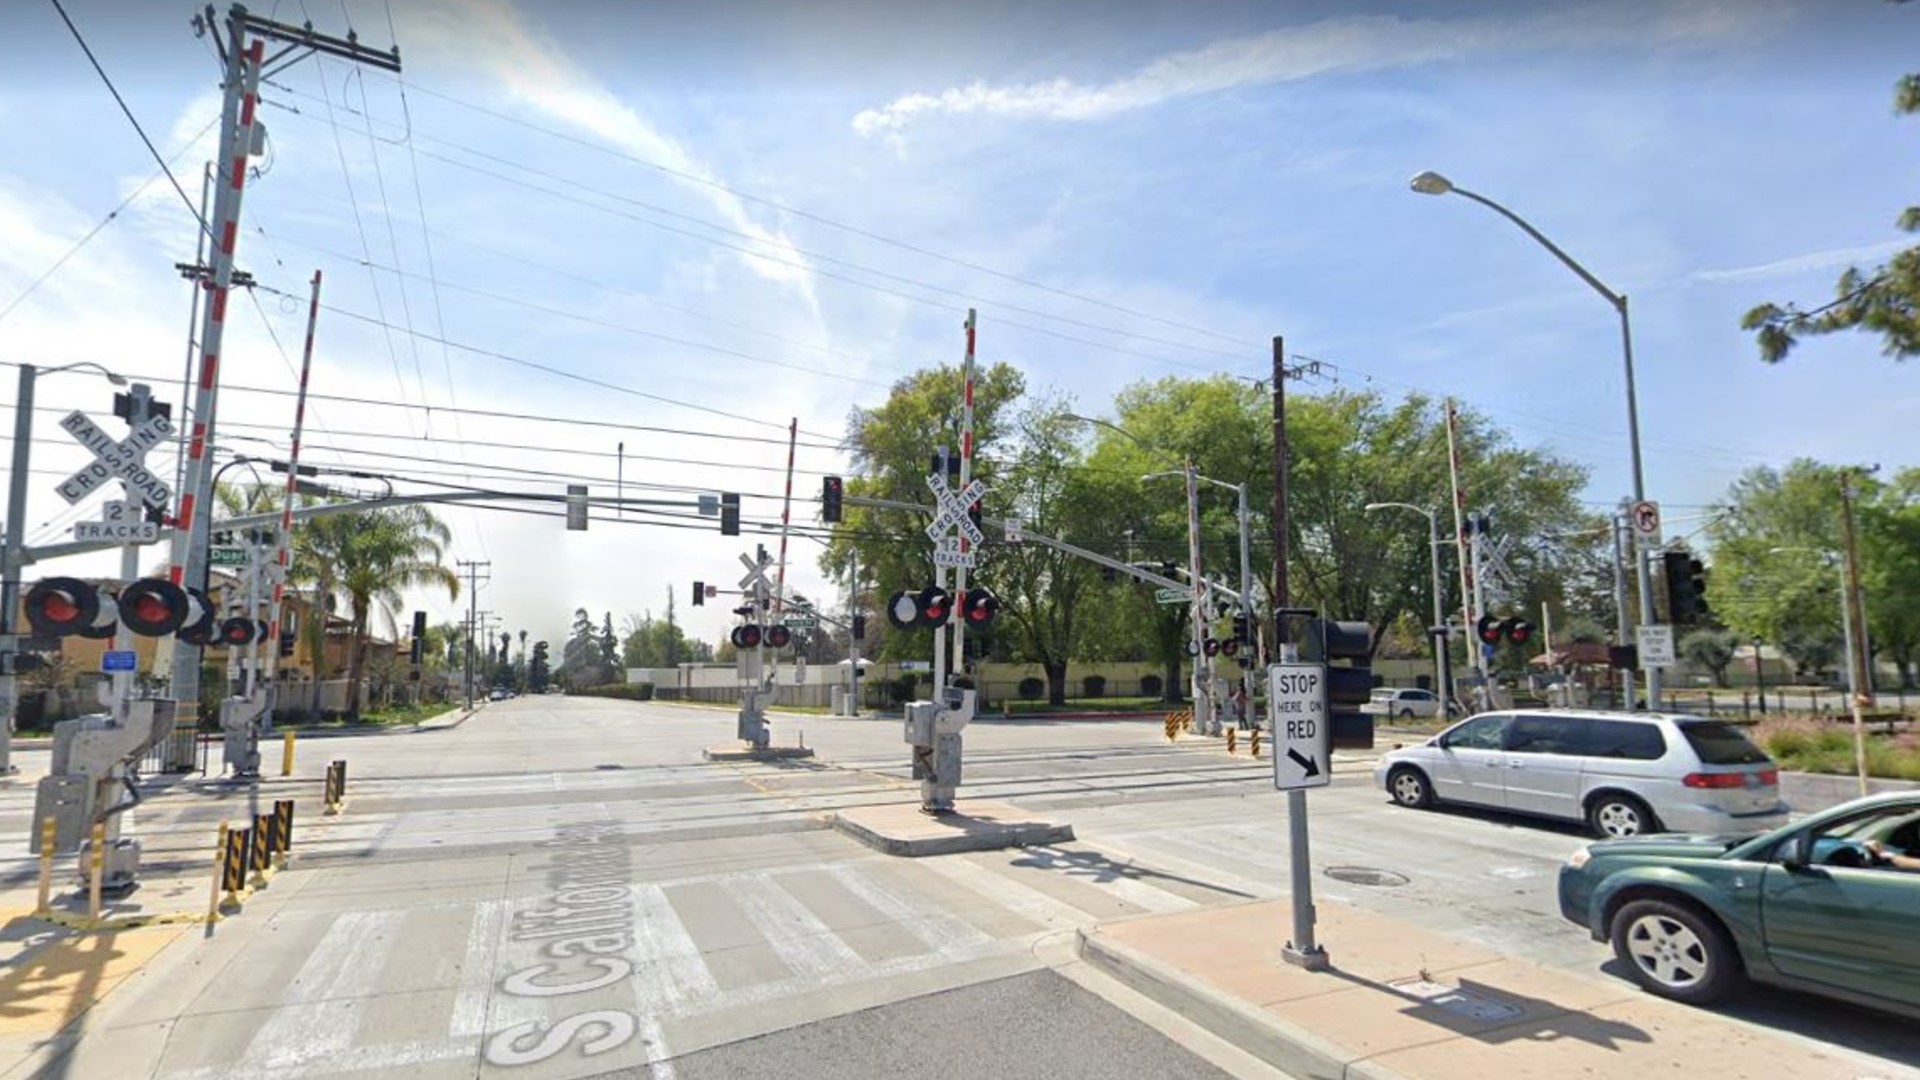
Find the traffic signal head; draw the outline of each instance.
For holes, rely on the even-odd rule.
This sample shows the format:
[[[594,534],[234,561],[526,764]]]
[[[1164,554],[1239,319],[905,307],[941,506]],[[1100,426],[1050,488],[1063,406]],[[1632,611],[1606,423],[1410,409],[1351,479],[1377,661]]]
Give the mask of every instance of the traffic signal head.
[[[975,628],[983,629],[991,625],[997,614],[999,603],[997,597],[986,588],[975,588],[967,590],[963,605],[963,615],[966,625]]]
[[[856,641],[864,641],[866,636],[866,625],[865,616],[856,614],[851,618],[851,638]]]
[[[740,495],[736,493],[722,493],[720,497],[720,527],[722,535],[740,536]]]
[[[1309,619],[1301,651],[1303,660],[1326,662],[1326,702],[1328,706],[1332,747],[1370,749],[1374,741],[1373,717],[1357,710],[1371,698],[1373,683],[1371,667],[1372,629],[1367,623],[1314,619]],[[1331,661],[1346,660],[1346,666],[1334,666]]]
[[[1233,617],[1233,642],[1241,644],[1250,644],[1252,640],[1250,617],[1244,614],[1238,614]]]
[[[691,602],[693,606],[704,606],[705,596],[704,583],[696,579],[693,583],[692,598]]]
[[[56,577],[42,580],[30,589],[25,600],[26,616],[35,633],[56,636],[77,635],[92,638],[110,637],[118,617],[115,602],[103,589],[77,578]]]
[[[1670,623],[1679,624],[1696,623],[1708,615],[1708,607],[1705,599],[1706,571],[1703,563],[1688,552],[1670,551],[1662,553],[1662,562],[1667,591]]]
[[[822,517],[826,523],[838,523],[842,521],[843,513],[843,477],[829,475],[823,478],[822,503]]]

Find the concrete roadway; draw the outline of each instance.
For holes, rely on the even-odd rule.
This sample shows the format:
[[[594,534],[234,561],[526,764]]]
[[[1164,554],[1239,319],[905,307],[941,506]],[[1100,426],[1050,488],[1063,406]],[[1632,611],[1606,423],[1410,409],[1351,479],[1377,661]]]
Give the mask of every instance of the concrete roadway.
[[[206,935],[190,929],[59,1038],[32,1045],[1,1040],[0,1077],[520,1077],[773,1075],[786,1077],[1276,1075],[1269,1069],[1073,960],[1072,931],[1090,923],[1277,895],[1287,879],[1284,812],[1266,763],[1227,757],[1219,740],[1185,738],[1170,748],[1153,721],[978,722],[968,730],[964,793],[1071,820],[1081,840],[1056,847],[912,860],[883,857],[824,827],[821,810],[916,798],[895,722],[775,717],[775,742],[816,746],[814,762],[707,765],[698,750],[731,737],[731,714],[693,707],[545,697],[497,703],[453,731],[305,741],[299,777],[245,789],[177,782],[138,811],[155,876],[203,864],[214,824],[258,799],[299,798],[295,866]],[[1333,786],[1313,794],[1316,889],[1330,896],[1573,970],[1592,972],[1607,954],[1553,914],[1553,871],[1582,840],[1571,830],[1477,814],[1400,812],[1372,789],[1367,754],[1340,761]],[[1734,1011],[1754,1021],[1910,1063],[1920,1047],[1900,1025],[1786,994],[1757,994]],[[320,769],[335,756],[350,761],[349,807],[338,819],[316,815]],[[0,785],[0,837],[23,838],[31,808],[30,782]],[[0,859],[0,885],[17,884],[24,859]],[[901,1071],[905,1061],[932,1062],[943,1071]]]

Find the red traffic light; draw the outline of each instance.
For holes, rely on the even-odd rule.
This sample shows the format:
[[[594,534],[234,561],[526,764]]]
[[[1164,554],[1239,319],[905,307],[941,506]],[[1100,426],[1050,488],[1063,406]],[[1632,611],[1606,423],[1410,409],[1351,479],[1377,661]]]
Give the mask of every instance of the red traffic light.
[[[985,588],[974,588],[967,591],[963,605],[963,616],[967,625],[977,628],[984,628],[991,625],[997,615],[999,604],[997,597]]]
[[[791,629],[784,625],[774,625],[765,628],[764,635],[767,646],[777,649],[786,647],[791,642]]]
[[[1507,640],[1515,646],[1523,646],[1527,644],[1533,631],[1533,626],[1524,620],[1512,619],[1505,622],[1507,636]]]
[[[1500,643],[1503,635],[1500,622],[1491,615],[1481,615],[1476,624],[1476,632],[1480,641],[1489,645],[1496,645]]]

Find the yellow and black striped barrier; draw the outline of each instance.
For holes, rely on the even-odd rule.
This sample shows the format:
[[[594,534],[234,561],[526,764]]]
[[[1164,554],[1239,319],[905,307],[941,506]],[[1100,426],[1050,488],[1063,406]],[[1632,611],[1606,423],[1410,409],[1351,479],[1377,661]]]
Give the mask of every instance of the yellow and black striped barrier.
[[[1191,709],[1174,710],[1166,714],[1164,724],[1166,736],[1170,742],[1176,740],[1179,733],[1183,731],[1191,731],[1193,719],[1193,714]]]
[[[1250,733],[1250,748],[1251,756],[1256,759],[1260,757],[1261,729],[1255,726]]]
[[[344,760],[335,760],[329,764],[325,778],[323,800],[325,805],[323,813],[330,816],[337,815],[343,812],[345,804],[347,764]]]

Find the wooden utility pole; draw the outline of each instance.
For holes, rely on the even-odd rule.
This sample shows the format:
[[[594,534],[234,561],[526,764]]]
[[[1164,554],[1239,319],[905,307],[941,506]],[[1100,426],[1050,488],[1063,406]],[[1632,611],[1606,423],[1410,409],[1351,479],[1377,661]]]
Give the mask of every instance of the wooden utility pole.
[[[1872,706],[1873,698],[1869,644],[1861,602],[1859,561],[1853,502],[1858,469],[1842,469],[1840,480],[1845,567],[1844,628],[1853,646],[1849,657],[1850,709],[1854,732],[1855,754],[1860,794],[1865,796],[1870,789],[1866,759],[1866,742],[1864,710]]]

